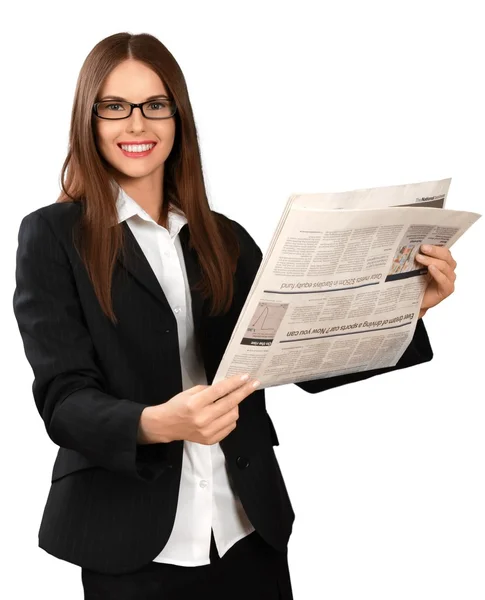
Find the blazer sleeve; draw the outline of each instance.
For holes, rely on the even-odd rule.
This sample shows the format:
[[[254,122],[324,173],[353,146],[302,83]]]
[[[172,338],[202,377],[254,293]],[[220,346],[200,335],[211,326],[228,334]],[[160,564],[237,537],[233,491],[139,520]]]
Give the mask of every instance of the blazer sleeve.
[[[140,416],[146,405],[123,398],[117,398],[106,393],[102,374],[96,362],[92,339],[86,326],[69,259],[46,219],[36,211],[23,218],[19,228],[16,258],[16,286],[13,297],[13,307],[27,358],[34,373],[32,391],[36,406],[44,422],[48,435],[55,444],[81,453],[94,465],[144,481],[153,481],[166,467],[150,446],[137,444],[137,435]]]
[[[418,319],[414,335],[409,345],[396,365],[391,367],[370,370],[362,372],[306,381],[294,382],[299,387],[309,393],[316,393],[347,384],[367,379],[374,376],[398,370],[430,361],[433,357],[433,353],[425,327],[422,319]],[[249,265],[247,272],[249,279],[248,291],[262,261],[262,251],[244,227],[236,222],[242,237],[246,260]]]

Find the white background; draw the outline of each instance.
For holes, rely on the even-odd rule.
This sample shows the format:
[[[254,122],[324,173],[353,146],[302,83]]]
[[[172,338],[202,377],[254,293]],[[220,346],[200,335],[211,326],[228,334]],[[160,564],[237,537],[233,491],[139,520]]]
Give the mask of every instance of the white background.
[[[83,598],[79,567],[53,557],[37,547],[37,535],[57,448],[48,437],[31,396],[32,377],[12,310],[18,226],[24,215],[57,199],[61,166],[66,154],[71,107],[78,72],[87,54],[100,39],[117,32],[152,33],[174,54],[185,75],[198,129],[211,207],[242,223],[265,252],[288,196],[295,192],[325,192],[453,177],[447,208],[484,212],[484,123],[483,62],[485,39],[478,2],[243,2],[178,2],[145,2],[21,3],[6,12],[2,37],[2,254],[5,268],[2,280],[2,476],[0,597],[7,599],[41,598],[78,600]],[[480,219],[452,250],[458,263],[456,292],[424,317],[435,354],[433,362],[312,396],[291,384],[269,389],[266,401],[282,443],[276,450],[297,517],[288,550],[295,600],[433,600],[484,600],[485,529],[483,347],[483,243],[485,219]],[[21,114],[32,102],[43,107],[43,116],[33,119]]]

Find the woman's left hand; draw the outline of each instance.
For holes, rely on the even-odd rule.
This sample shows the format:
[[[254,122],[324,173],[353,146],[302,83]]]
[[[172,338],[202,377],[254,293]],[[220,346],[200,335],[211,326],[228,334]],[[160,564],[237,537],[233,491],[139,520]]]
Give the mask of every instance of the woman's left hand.
[[[419,318],[422,318],[428,309],[435,306],[454,292],[456,276],[455,271],[457,264],[453,258],[448,248],[434,245],[421,245],[420,249],[422,253],[415,256],[416,261],[428,267],[429,281],[422,302]]]

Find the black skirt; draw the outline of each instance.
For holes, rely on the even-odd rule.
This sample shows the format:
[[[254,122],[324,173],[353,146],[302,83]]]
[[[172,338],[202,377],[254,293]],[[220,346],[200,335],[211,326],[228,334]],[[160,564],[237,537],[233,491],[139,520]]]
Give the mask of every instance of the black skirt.
[[[265,540],[255,531],[231,547],[221,559],[218,555],[213,534],[211,538],[210,560],[212,564],[195,567],[184,567],[163,563],[151,562],[135,572],[117,575],[99,573],[83,568],[81,574],[85,600],[181,600],[197,598],[208,598],[215,600],[293,600],[292,590],[288,565],[287,554],[278,551],[264,541]]]

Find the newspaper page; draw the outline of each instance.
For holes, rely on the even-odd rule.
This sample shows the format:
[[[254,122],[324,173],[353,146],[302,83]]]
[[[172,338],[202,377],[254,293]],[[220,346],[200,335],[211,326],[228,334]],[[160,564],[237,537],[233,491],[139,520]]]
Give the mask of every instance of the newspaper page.
[[[241,372],[248,372],[261,382],[261,388],[392,366],[397,363],[412,339],[427,282],[427,268],[415,261],[414,257],[422,243],[451,247],[481,215],[474,213],[440,208],[436,203],[444,203],[450,179],[436,183],[435,190],[446,190],[439,193],[428,192],[429,183],[407,186],[410,195],[401,193],[404,186],[376,188],[380,193],[364,190],[348,193],[338,199],[338,204],[367,205],[367,208],[343,208],[328,210],[328,205],[336,205],[335,194],[309,194],[292,196],[277,227],[268,251],[262,261],[216,374],[213,383]],[[374,204],[382,208],[368,208]]]
[[[396,186],[380,187],[333,193],[320,194],[316,193],[291,195],[287,208],[291,206],[292,200],[296,196],[302,201],[307,201],[320,209],[329,209],[357,208],[361,209],[368,208],[384,208],[392,206],[420,206],[440,208],[444,208],[451,181],[451,178],[441,180],[401,185]]]

